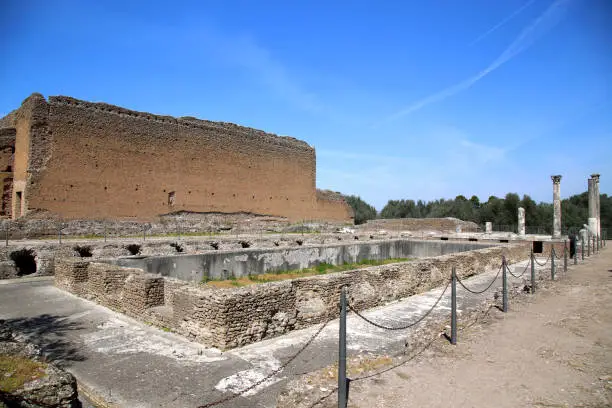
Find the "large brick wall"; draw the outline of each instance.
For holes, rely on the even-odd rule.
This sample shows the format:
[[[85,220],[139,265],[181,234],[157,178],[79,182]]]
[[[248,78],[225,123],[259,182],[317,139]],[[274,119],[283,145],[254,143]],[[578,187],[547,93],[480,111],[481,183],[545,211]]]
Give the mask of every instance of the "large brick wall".
[[[193,340],[222,349],[233,348],[338,317],[338,301],[341,288],[347,284],[351,303],[358,308],[371,308],[442,285],[449,279],[452,267],[456,265],[458,276],[463,277],[500,267],[503,254],[510,264],[529,258],[530,244],[521,243],[373,267],[350,271],[230,289],[220,289],[205,285],[196,285],[145,273],[141,270],[96,263],[89,263],[69,258],[55,261],[55,285],[78,295],[95,300],[104,305],[157,325],[168,328]]]
[[[0,122],[4,126],[11,122],[16,130],[14,190],[23,192],[22,206],[16,209],[16,215],[40,211],[69,219],[98,219],[109,218],[149,220],[161,215],[182,211],[204,213],[248,213],[281,216],[291,220],[310,219],[327,219],[350,221],[352,214],[346,202],[317,193],[315,183],[315,150],[306,143],[290,137],[281,137],[232,124],[185,118],[176,118],[132,111],[107,104],[86,102],[67,97],[49,97],[48,103],[40,94],[34,94],[23,102],[22,107]]]

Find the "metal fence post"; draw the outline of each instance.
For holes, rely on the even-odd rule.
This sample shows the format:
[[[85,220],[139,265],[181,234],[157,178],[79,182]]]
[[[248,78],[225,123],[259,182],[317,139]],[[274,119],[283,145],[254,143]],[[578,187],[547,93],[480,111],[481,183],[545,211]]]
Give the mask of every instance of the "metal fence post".
[[[585,241],[583,233],[581,236],[581,257],[583,262],[585,257],[584,251],[585,247]]]
[[[535,257],[532,249],[531,254],[531,293],[534,294],[536,289],[535,286],[536,286],[535,267]]]
[[[107,226],[106,222],[103,223],[104,231],[104,241],[106,244],[107,240]]]
[[[551,262],[551,280],[554,280],[555,278],[555,255],[556,257],[554,246],[553,246],[551,250],[551,256],[550,254]]]
[[[338,408],[347,408],[347,391],[346,364],[346,315],[347,311],[346,296],[346,287],[341,287],[340,306],[339,338],[339,350],[338,373]]]
[[[565,241],[564,244],[564,273],[568,272],[567,271],[568,261],[568,254],[567,241]]]
[[[594,234],[592,238],[593,244],[593,252],[595,255],[596,251],[596,235]],[[597,251],[598,253],[598,249],[597,247]]]
[[[456,293],[456,282],[457,284],[456,267],[454,266],[452,267],[451,286],[451,344],[456,346],[457,340],[457,314]]]
[[[502,310],[505,314],[506,313],[508,309],[508,298],[507,277],[507,268],[506,259],[504,255],[502,258],[502,271],[503,269],[502,278],[503,287],[502,289],[503,293],[502,298]]]
[[[6,223],[5,240],[7,241],[5,242],[7,247],[9,246],[9,239],[10,223],[8,220]]]
[[[58,239],[60,245],[62,243],[61,238],[61,222],[58,226]]]

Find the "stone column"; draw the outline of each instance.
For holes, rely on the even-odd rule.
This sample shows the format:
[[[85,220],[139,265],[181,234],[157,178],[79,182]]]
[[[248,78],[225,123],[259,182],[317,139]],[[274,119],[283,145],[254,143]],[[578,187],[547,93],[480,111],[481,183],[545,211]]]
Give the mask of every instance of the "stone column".
[[[521,237],[525,235],[525,209],[519,206],[518,211],[518,233]]]
[[[485,233],[489,233],[488,234],[492,233],[492,222],[486,222],[485,225]]]
[[[561,238],[561,208],[560,187],[561,175],[555,175],[551,177],[553,184],[553,206],[554,210],[553,219],[553,238]]]
[[[588,225],[590,233],[596,233],[597,229],[597,202],[595,190],[595,182],[594,178],[589,178],[588,181]]]
[[[592,174],[591,177],[593,181],[593,187],[595,199],[595,216],[597,221],[596,226],[595,232],[597,236],[601,236],[601,228],[600,223],[601,225],[600,208],[600,199],[599,182],[600,174]]]

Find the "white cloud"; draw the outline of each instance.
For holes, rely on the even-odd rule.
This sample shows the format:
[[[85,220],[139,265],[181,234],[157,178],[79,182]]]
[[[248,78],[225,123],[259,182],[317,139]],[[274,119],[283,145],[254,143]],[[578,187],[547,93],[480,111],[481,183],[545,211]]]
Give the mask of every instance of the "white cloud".
[[[470,88],[480,80],[496,70],[530,47],[536,40],[539,36],[543,35],[554,27],[561,19],[564,14],[565,10],[563,6],[571,0],[557,0],[546,9],[543,13],[524,29],[521,32],[507,48],[487,67],[475,75],[445,89],[436,93],[430,95],[409,105],[403,109],[387,117],[384,122],[395,120],[419,110],[427,106],[444,100],[458,93]]]
[[[520,7],[500,21],[491,28],[479,36],[474,40],[470,44],[470,46],[474,45],[485,38],[491,34],[495,31],[503,26],[519,14],[524,10],[534,3],[535,0],[529,0]]]

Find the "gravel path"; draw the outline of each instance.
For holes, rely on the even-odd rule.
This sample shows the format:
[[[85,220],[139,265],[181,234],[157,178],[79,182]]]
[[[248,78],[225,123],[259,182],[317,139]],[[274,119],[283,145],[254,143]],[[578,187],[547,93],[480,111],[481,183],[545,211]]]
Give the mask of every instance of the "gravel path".
[[[545,282],[535,297],[527,296],[512,304],[508,315],[494,310],[488,319],[459,333],[457,346],[452,346],[443,340],[436,341],[428,351],[405,365],[370,379],[351,384],[349,408],[450,407],[612,407],[612,250],[606,249],[599,254],[590,258],[583,264],[571,267],[570,271],[557,282]]]

